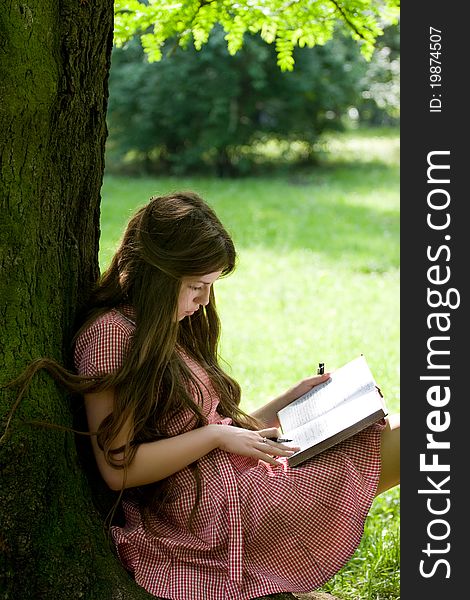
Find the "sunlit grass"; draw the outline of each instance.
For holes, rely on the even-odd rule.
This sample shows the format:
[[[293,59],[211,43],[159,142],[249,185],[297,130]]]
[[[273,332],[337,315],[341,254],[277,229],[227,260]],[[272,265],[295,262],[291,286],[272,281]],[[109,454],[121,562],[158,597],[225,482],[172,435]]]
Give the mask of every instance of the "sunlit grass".
[[[351,559],[336,576],[325,585],[322,589],[329,592],[343,600],[396,600],[400,598],[400,505],[399,488],[395,488],[377,498],[366,521],[365,532],[359,547]]]
[[[136,207],[145,204],[151,195],[189,188],[201,194],[215,210],[235,240],[240,257],[235,274],[216,283],[217,301],[223,324],[221,351],[231,373],[242,385],[243,407],[250,411],[289,387],[299,379],[314,372],[319,361],[325,362],[327,369],[338,367],[360,353],[365,355],[385,396],[390,412],[399,411],[399,196],[398,133],[394,131],[359,132],[329,138],[325,143],[322,166],[277,176],[226,180],[203,178],[126,178],[106,176],[103,190],[100,265],[106,266],[119,240],[126,222]],[[399,488],[383,495],[374,502],[361,546],[348,564],[328,585],[329,591],[346,600],[396,600],[399,596]]]

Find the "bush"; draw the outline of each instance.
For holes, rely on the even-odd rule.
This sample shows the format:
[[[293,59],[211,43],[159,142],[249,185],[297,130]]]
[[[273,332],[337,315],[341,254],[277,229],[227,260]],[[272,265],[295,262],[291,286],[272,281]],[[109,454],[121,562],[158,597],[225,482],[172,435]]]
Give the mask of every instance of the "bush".
[[[138,42],[134,40],[122,49],[114,49],[110,83],[109,123],[110,135],[108,150],[111,159],[121,161],[125,158],[130,159],[144,171],[152,173],[165,172],[180,174],[198,170],[208,170],[219,175],[230,175],[252,171],[256,159],[255,144],[269,139],[302,142],[306,159],[312,159],[314,144],[324,131],[341,129],[349,109],[360,102],[368,65],[351,39],[338,34],[323,47],[297,49],[295,55],[296,66],[293,72],[281,72],[276,63],[275,49],[254,36],[247,36],[242,49],[234,56],[228,55],[222,29],[216,29],[200,52],[191,47],[184,51],[167,43],[165,57],[161,62],[148,63]]]

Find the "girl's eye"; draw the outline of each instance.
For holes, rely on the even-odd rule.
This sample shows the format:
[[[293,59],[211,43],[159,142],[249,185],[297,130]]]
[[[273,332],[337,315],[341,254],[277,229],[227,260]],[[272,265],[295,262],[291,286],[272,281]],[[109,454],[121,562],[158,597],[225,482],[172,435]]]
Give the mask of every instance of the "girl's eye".
[[[191,290],[198,291],[202,290],[202,286],[189,286]]]

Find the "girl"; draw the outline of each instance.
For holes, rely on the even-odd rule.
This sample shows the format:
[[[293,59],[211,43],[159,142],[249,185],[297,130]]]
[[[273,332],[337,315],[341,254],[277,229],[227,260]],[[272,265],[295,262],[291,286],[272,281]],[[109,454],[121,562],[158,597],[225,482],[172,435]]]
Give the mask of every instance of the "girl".
[[[306,378],[250,416],[240,409],[240,387],[220,366],[217,352],[220,327],[215,305],[214,282],[234,269],[236,255],[232,240],[210,207],[194,193],[176,193],[153,198],[132,217],[110,266],[99,281],[91,299],[89,314],[77,335],[74,354],[76,370],[83,378],[84,400],[94,453],[100,473],[111,489],[123,492],[124,526],[113,525],[111,532],[119,557],[139,585],[155,596],[176,600],[243,600],[283,591],[308,592],[322,585],[348,561],[362,537],[364,521],[375,495],[398,483],[399,418],[378,423],[296,468],[289,468],[286,459],[298,448],[274,441],[278,433],[277,411],[329,377],[329,373]]]

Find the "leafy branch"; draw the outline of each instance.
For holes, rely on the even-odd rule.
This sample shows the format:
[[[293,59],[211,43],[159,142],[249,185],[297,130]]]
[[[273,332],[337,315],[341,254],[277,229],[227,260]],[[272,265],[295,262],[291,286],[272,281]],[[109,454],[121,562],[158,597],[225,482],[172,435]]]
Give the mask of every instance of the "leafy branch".
[[[289,0],[152,0],[115,0],[115,44],[121,47],[135,36],[140,36],[149,61],[161,61],[163,44],[171,38],[181,47],[186,47],[191,40],[198,51],[207,42],[214,26],[218,23],[223,27],[229,53],[234,54],[243,46],[244,36],[247,32],[260,35],[266,43],[275,43],[279,67],[284,71],[294,69],[293,51],[296,46],[306,46],[323,45],[332,37],[336,24],[342,24],[358,42],[365,57],[371,58],[377,37],[383,34],[383,25],[397,22],[399,13],[399,0]]]

